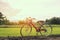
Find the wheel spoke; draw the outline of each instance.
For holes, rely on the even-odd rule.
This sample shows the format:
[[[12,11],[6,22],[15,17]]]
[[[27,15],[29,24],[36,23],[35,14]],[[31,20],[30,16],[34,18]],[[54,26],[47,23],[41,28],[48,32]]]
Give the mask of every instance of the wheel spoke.
[[[29,35],[32,30],[32,29],[29,25],[25,25],[21,28],[20,32],[21,36],[29,36]]]
[[[46,36],[50,35],[52,30],[50,26],[49,25],[45,25],[40,29],[45,29],[45,31],[40,31],[40,34],[44,36]]]

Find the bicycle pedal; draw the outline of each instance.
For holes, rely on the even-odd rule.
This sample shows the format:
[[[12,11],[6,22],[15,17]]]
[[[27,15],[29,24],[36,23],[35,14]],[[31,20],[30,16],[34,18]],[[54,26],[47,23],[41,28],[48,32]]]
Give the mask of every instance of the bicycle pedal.
[[[39,32],[41,31],[42,32],[47,32],[47,30],[45,29],[39,29],[35,31]]]
[[[41,31],[47,32],[47,30],[45,29],[41,29]]]
[[[44,31],[47,32],[47,30]]]

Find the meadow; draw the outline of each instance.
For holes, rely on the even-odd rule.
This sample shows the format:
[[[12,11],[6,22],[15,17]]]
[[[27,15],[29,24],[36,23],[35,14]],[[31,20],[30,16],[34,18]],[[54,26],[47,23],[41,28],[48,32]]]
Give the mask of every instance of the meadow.
[[[17,37],[22,35],[20,35],[20,28],[19,27],[15,27],[15,24],[14,27],[10,27],[10,28],[8,28],[6,27],[6,28],[4,28],[0,26],[0,37],[7,37],[7,36],[17,36]],[[60,25],[54,25],[54,26],[52,26],[53,27],[52,35],[60,35]],[[36,32],[34,28],[32,29],[31,36],[36,36]],[[15,27],[15,28],[14,27]]]

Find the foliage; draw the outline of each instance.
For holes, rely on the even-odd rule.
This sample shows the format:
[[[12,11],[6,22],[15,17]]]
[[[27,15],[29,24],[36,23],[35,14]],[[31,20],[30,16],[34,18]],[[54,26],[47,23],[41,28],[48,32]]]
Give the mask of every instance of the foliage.
[[[60,17],[54,17],[50,19],[46,19],[46,23],[55,24],[60,24]]]
[[[0,25],[5,24],[6,18],[6,16],[5,18],[1,12],[0,13]]]

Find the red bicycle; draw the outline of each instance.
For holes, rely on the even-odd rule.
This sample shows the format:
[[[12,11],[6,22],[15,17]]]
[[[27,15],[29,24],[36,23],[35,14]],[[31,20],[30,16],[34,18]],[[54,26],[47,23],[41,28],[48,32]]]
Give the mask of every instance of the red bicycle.
[[[29,23],[27,23],[23,24],[20,30],[21,37],[22,36],[30,36],[33,29],[35,30],[32,32],[36,31],[36,33],[39,37],[38,33],[40,33],[41,36],[46,36],[51,35],[52,31],[52,26],[49,24],[45,24],[45,22],[43,21],[38,21],[35,23],[31,23],[30,24],[31,20],[29,20]],[[27,20],[27,22],[28,22],[28,21]]]

